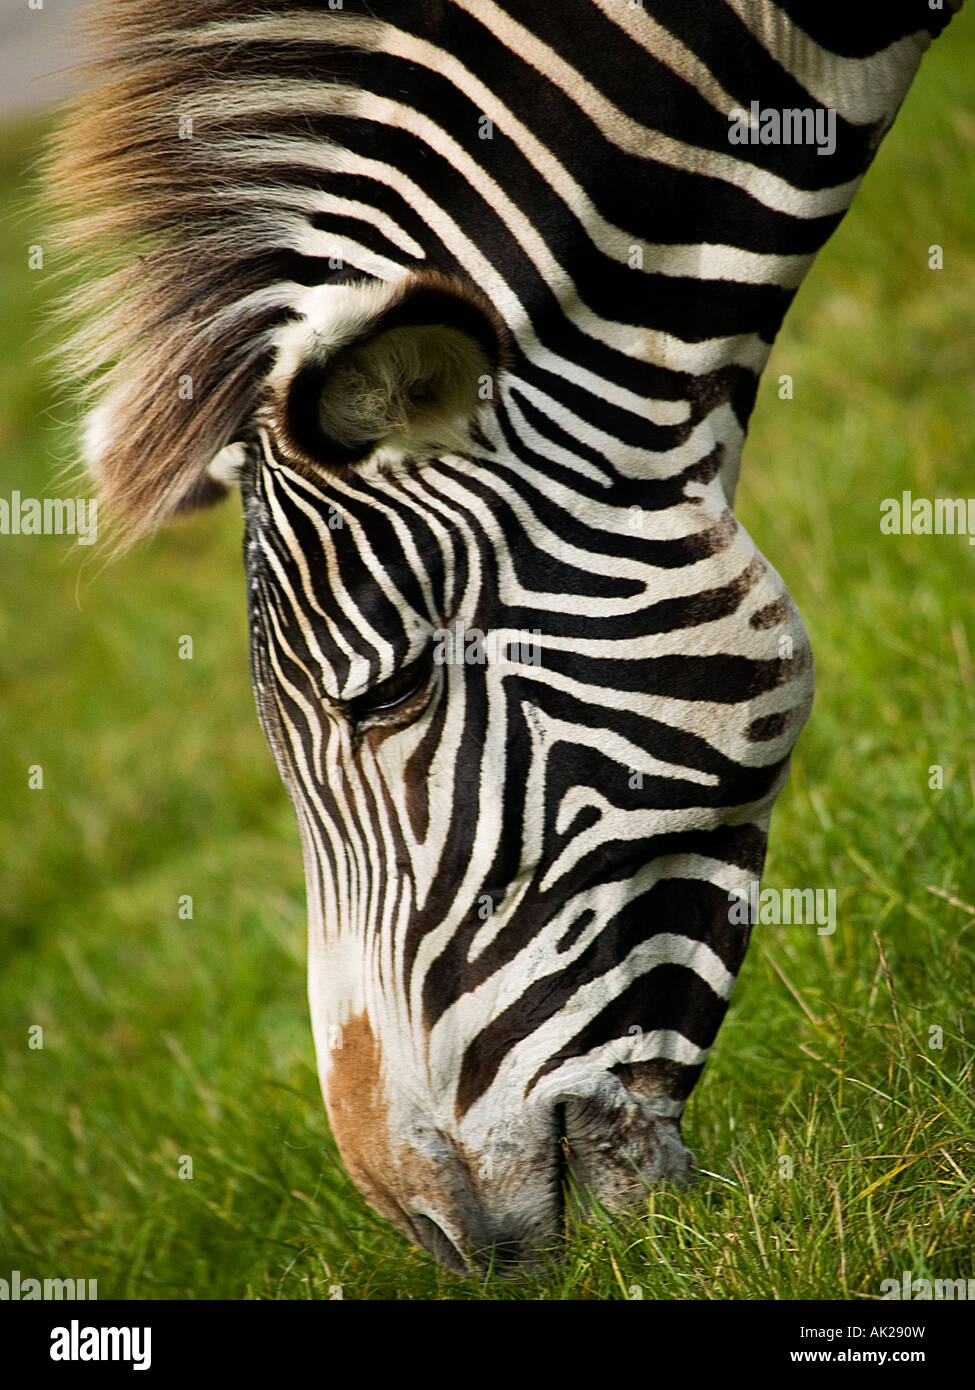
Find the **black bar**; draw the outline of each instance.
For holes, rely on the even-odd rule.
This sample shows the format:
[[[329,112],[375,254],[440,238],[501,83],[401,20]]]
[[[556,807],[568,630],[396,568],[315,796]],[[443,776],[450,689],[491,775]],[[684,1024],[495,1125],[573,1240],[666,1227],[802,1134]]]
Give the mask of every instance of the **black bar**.
[[[250,1376],[318,1370],[322,1377],[348,1375],[350,1355],[368,1366],[373,1380],[386,1352],[393,1372],[421,1374],[415,1354],[440,1346],[456,1377],[465,1369],[457,1363],[457,1332],[485,1339],[461,1343],[482,1367],[505,1345],[520,1367],[537,1358],[558,1365],[558,1353],[580,1345],[601,1346],[591,1338],[606,1335],[607,1375],[625,1371],[620,1355],[632,1370],[666,1352],[684,1372],[819,1369],[875,1366],[928,1376],[933,1370],[948,1375],[967,1362],[973,1321],[968,1302],[654,1302],[622,1299],[614,1302],[467,1301],[448,1303],[324,1301],[316,1302],[0,1302],[0,1331],[6,1365],[16,1365],[22,1384],[34,1372],[43,1372],[41,1384],[118,1374],[173,1383],[180,1372],[197,1367]],[[140,1336],[128,1342],[129,1361],[52,1359],[52,1351],[102,1350],[101,1328],[138,1329]],[[148,1368],[137,1372],[133,1359],[146,1356],[145,1329],[150,1331]],[[105,1352],[126,1350],[124,1337],[105,1339]],[[509,1331],[517,1341],[501,1341]],[[97,1339],[84,1330],[99,1329]]]

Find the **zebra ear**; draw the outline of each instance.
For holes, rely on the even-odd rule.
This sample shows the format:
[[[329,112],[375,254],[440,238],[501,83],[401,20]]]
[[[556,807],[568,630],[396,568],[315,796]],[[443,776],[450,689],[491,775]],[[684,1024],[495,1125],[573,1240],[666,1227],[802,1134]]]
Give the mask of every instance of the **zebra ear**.
[[[272,380],[278,383],[278,419],[287,442],[312,464],[350,465],[377,454],[385,461],[471,450],[477,437],[476,420],[481,411],[494,405],[498,376],[505,360],[504,331],[494,311],[478,293],[458,282],[426,275],[397,285],[367,284],[321,287],[312,293],[302,324],[292,326],[293,339],[280,354]]]
[[[230,490],[239,485],[239,475],[246,458],[246,450],[243,443],[235,442],[224,447],[215,455],[204,474],[190,491],[181,497],[173,509],[173,514],[178,515],[208,507],[222,500]]]

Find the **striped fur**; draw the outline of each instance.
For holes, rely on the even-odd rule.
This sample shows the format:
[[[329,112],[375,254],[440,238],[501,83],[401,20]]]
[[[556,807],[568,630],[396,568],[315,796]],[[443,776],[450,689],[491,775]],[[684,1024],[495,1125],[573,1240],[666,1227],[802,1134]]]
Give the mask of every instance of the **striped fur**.
[[[899,0],[866,19],[807,0],[646,1],[382,0],[358,4],[136,2],[101,6],[103,79],[64,133],[57,177],[69,242],[118,267],[86,288],[70,369],[98,395],[87,433],[88,463],[130,539],[211,491],[241,484],[254,685],[261,721],[296,809],[305,858],[309,916],[309,994],[322,1083],[335,1135],[352,1176],[381,1213],[458,1270],[481,1258],[522,1261],[559,1230],[566,1173],[610,1202],[693,1172],[679,1120],[721,1023],[749,938],[728,907],[761,874],[770,814],[813,693],[809,645],[790,595],[732,513],[740,453],[761,370],[796,287],[847,207],[943,14]],[[761,107],[836,109],[837,149],[729,143],[729,112]]]

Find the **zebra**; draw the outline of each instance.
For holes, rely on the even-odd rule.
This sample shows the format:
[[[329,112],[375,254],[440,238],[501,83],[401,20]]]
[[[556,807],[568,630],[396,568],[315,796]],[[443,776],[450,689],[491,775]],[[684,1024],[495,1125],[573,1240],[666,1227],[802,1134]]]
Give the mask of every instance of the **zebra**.
[[[66,250],[88,267],[66,371],[90,391],[82,451],[125,547],[176,514],[240,493],[252,677],[259,719],[297,817],[306,874],[310,1011],[322,1090],[338,1149],[352,1179],[379,1214],[454,1271],[523,1267],[563,1231],[569,1185],[613,1207],[638,1201],[653,1184],[693,1182],[697,1166],[680,1133],[683,1110],[713,1045],[749,941],[751,923],[733,912],[762,874],[770,817],[813,697],[809,639],[787,588],[733,513],[742,446],[762,370],[787,307],[821,246],[841,220],[929,45],[956,9],[902,0],[858,11],[804,0],[562,0],[557,6],[502,0],[133,0],[94,6],[95,80],[63,130],[52,176]]]

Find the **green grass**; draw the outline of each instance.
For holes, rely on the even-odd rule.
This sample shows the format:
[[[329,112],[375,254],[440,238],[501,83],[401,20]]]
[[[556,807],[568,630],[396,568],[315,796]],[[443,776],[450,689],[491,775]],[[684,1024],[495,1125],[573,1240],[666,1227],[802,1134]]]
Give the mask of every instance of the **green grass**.
[[[190,519],[114,566],[55,539],[1,539],[0,678],[3,687],[0,1032],[0,1272],[98,1278],[100,1296],[325,1298],[339,1284],[346,1298],[876,1298],[885,1277],[975,1277],[971,1008],[975,981],[974,550],[958,537],[881,537],[880,500],[906,489],[925,496],[975,494],[971,386],[975,378],[975,108],[970,87],[975,14],[965,13],[933,51],[852,212],[803,287],[763,382],[742,473],[739,514],[798,598],[817,653],[818,701],[775,815],[766,885],[837,887],[840,919],[833,937],[796,925],[759,927],[714,1054],[688,1109],[685,1131],[704,1171],[696,1191],[652,1193],[642,1211],[575,1224],[559,1265],[515,1283],[458,1281],[372,1216],[339,1165],[318,1092],[304,990],[303,885],[294,819],[256,725],[247,670],[239,519],[231,506]],[[5,492],[49,493],[72,448],[66,419],[31,357],[47,279],[25,269],[33,219],[12,209],[39,131],[30,127],[4,131],[0,178],[7,213],[0,236],[0,389]],[[928,270],[930,244],[944,246],[944,270]],[[28,790],[27,768],[42,765],[44,789]],[[794,400],[778,399],[780,374],[793,376]],[[177,659],[181,635],[194,637],[194,660]],[[43,1026],[43,1050],[27,1047],[31,1026]],[[928,787],[933,764],[944,768],[943,790]],[[192,920],[177,916],[183,894],[193,896]],[[182,1155],[193,1158],[193,1180],[178,1177]]]

